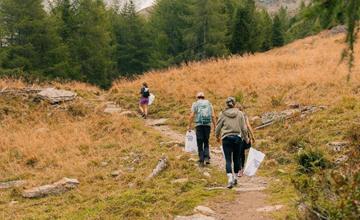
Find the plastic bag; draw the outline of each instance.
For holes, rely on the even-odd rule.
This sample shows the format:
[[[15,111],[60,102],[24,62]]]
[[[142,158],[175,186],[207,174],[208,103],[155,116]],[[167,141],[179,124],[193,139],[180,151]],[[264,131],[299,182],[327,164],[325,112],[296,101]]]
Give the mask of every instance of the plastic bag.
[[[244,171],[244,174],[248,176],[253,176],[256,174],[257,170],[259,167],[265,156],[265,154],[259,151],[254,149],[255,148],[250,148]]]
[[[191,130],[193,131],[189,131],[186,133],[185,140],[185,151],[188,152],[194,152],[194,153],[198,151],[197,146],[196,134],[195,131]]]
[[[151,93],[149,97],[149,101],[148,105],[152,105],[155,100],[155,95]]]

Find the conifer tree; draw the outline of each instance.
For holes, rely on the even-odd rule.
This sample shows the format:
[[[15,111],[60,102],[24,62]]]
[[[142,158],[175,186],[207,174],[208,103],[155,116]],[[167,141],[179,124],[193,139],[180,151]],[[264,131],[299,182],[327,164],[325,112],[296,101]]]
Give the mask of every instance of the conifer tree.
[[[272,43],[274,47],[278,47],[283,46],[285,41],[284,37],[284,33],[282,24],[280,19],[278,15],[277,14],[274,18],[273,23]]]
[[[137,15],[135,11],[135,4],[131,1],[123,8],[118,16],[118,19],[114,26],[114,30],[116,42],[116,50],[115,54],[118,71],[120,75],[125,76],[131,76],[135,74],[140,74],[144,72],[149,69],[150,61],[150,54],[149,47],[150,49],[149,37],[145,28],[145,23],[142,18]]]
[[[262,31],[261,34],[262,39],[260,49],[260,51],[266,51],[271,49],[272,47],[272,20],[270,16],[266,10],[262,10],[260,13],[259,18],[260,16],[260,23],[261,23],[260,27]]]
[[[1,61],[1,67],[5,69],[21,69],[26,72],[39,74],[44,73],[55,76],[57,74],[54,68],[61,60],[61,51],[59,51],[60,46],[58,37],[53,26],[47,18],[46,12],[43,10],[42,0],[0,0],[0,25],[2,29],[3,36],[1,38],[3,48],[0,53]]]
[[[191,27],[186,30],[186,34],[187,56],[191,59],[199,60],[208,58],[213,57],[220,57],[228,54],[228,49],[226,46],[227,42],[226,35],[226,15],[223,9],[222,0],[198,0],[196,1],[192,1],[191,9],[192,11],[190,19],[191,23]]]
[[[184,31],[188,28],[190,22],[186,19],[190,16],[189,5],[189,0],[159,0],[156,5],[150,19],[149,24],[151,32],[151,38],[153,39],[152,52],[152,65],[156,67],[165,67],[171,65],[177,65],[186,60],[185,54],[186,46],[184,38]]]

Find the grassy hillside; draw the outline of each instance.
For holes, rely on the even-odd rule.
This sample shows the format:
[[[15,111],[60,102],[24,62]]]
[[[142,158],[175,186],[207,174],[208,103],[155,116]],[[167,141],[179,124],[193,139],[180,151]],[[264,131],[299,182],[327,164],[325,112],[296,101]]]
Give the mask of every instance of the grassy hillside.
[[[344,35],[333,35],[328,31],[316,36],[297,41],[287,46],[254,56],[236,57],[225,60],[213,60],[189,65],[160,72],[152,72],[134,81],[120,81],[115,83],[111,91],[111,97],[122,105],[136,110],[138,92],[141,83],[146,81],[157,98],[155,105],[150,107],[153,117],[171,117],[173,127],[183,131],[186,127],[188,114],[196,92],[202,90],[213,103],[218,113],[224,106],[224,99],[228,96],[235,96],[245,107],[250,117],[268,112],[288,109],[287,104],[296,103],[307,105],[326,105],[327,109],[303,118],[299,117],[276,124],[271,127],[256,132],[257,139],[266,139],[258,148],[267,154],[267,158],[262,169],[263,173],[275,181],[271,190],[274,201],[282,201],[290,206],[287,211],[280,213],[278,217],[282,219],[286,216],[293,218],[298,215],[298,207],[307,207],[305,215],[313,216],[318,214],[333,219],[356,219],[359,215],[359,190],[360,176],[359,172],[360,84],[360,59],[356,58],[356,64],[349,82],[346,80],[348,72],[346,62],[340,63],[341,55],[344,48]],[[349,141],[351,145],[336,153],[326,145],[330,141]],[[341,162],[335,162],[345,155],[348,159]],[[357,45],[356,54],[360,54],[360,45]]]
[[[78,188],[62,195],[38,199],[25,199],[21,197],[22,188],[0,190],[0,219],[170,219],[174,214],[186,214],[206,198],[224,195],[206,191],[206,186],[225,181],[219,171],[209,171],[212,177],[204,177],[201,170],[196,167],[193,162],[189,162],[190,156],[183,153],[180,148],[171,149],[164,147],[159,147],[159,142],[164,141],[160,134],[144,126],[142,120],[115,115],[103,114],[102,91],[84,84],[73,84],[63,85],[59,84],[55,86],[76,91],[80,96],[75,101],[53,106],[45,102],[39,102],[30,97],[24,96],[0,95],[0,182],[19,179],[28,181],[24,188],[52,183],[64,177],[75,178],[79,180],[80,184]],[[149,175],[163,154],[169,158],[169,169],[153,180],[146,181],[145,177]],[[1,88],[23,88],[25,84],[18,81],[10,81],[2,80],[0,84]],[[188,178],[188,182],[172,184],[171,181],[180,178]],[[110,175],[112,171],[121,169],[120,177],[115,178]]]

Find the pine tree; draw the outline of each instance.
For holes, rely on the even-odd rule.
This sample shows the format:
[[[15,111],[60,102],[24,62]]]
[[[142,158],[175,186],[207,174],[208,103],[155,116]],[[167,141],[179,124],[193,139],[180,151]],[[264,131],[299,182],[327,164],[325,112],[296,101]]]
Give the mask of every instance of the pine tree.
[[[272,43],[274,47],[276,47],[283,46],[285,41],[284,37],[284,33],[282,24],[280,19],[278,15],[277,14],[274,18],[273,23]]]
[[[199,60],[208,58],[213,57],[220,57],[228,54],[229,52],[226,46],[227,42],[226,33],[226,15],[223,9],[223,5],[221,0],[199,0],[195,1],[192,1],[191,9],[192,11],[190,19],[191,23],[191,27],[186,30],[186,34],[187,56],[191,59]]]
[[[266,10],[262,10],[259,16],[261,25],[260,26],[262,31],[261,33],[261,37],[262,41],[261,42],[260,51],[266,51],[271,49],[272,47],[272,20],[270,16]]]
[[[178,65],[186,60],[185,53],[186,47],[184,37],[184,30],[189,28],[189,22],[186,20],[190,13],[189,8],[189,0],[159,0],[157,3],[149,21],[151,33],[151,38],[153,39],[152,52],[152,65],[159,68],[171,65]]]
[[[145,28],[144,29],[145,23],[140,16],[138,16],[135,11],[135,5],[131,0],[121,11],[117,21],[114,26],[114,30],[116,41],[116,50],[115,54],[118,71],[122,76],[131,76],[136,74],[140,74],[144,72],[149,69],[150,65],[150,54],[149,47],[150,49],[149,37]]]
[[[1,40],[3,47],[1,51],[1,67],[5,69],[21,69],[28,73],[35,73],[42,74],[46,76],[57,76],[56,65],[60,62],[62,58],[59,39],[51,22],[47,17],[46,13],[43,8],[41,0],[0,0],[0,25],[2,28],[3,35]]]

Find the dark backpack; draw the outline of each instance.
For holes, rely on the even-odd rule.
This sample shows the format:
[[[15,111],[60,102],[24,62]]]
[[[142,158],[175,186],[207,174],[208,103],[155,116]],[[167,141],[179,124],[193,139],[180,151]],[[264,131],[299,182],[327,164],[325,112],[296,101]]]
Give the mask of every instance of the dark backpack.
[[[143,88],[142,96],[146,98],[148,98],[150,96],[150,92],[148,88]]]

